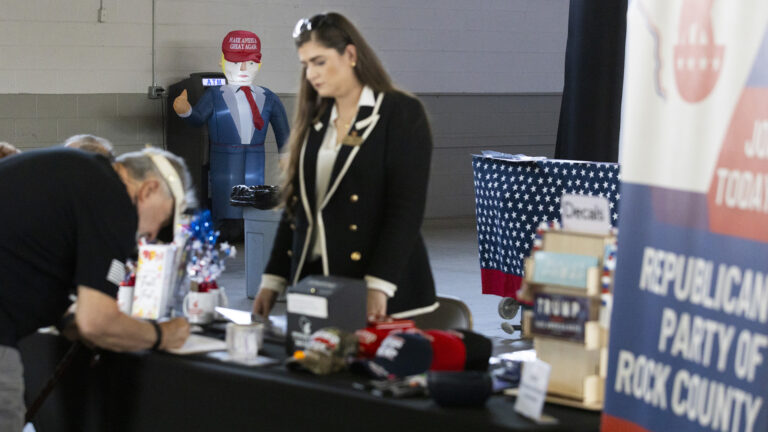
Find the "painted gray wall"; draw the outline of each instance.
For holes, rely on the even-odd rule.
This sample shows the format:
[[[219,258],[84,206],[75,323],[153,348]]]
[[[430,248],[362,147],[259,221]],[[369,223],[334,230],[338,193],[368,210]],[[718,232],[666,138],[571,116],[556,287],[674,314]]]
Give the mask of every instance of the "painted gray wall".
[[[0,94],[0,141],[8,141],[23,150],[58,145],[72,135],[87,133],[103,136],[113,142],[117,154],[139,149],[146,143],[162,146],[161,100],[150,100],[143,94]]]
[[[531,155],[553,156],[561,97],[560,94],[509,94],[505,95],[420,94],[430,119],[434,141],[434,147],[426,216],[430,218],[469,217],[474,216],[474,196],[471,163],[471,155],[489,149],[511,153],[523,153]],[[81,133],[94,133],[112,141],[118,153],[136,150],[148,143],[158,146],[163,144],[161,100],[148,100],[144,94],[23,95],[0,95],[0,139],[13,143],[23,150],[46,147],[57,145],[70,136]],[[267,183],[276,183],[278,178],[276,147],[273,134],[269,132],[267,143]],[[291,94],[280,94],[288,112],[293,110],[295,96]]]
[[[553,154],[562,88],[569,0],[184,0],[155,0],[155,82],[166,87],[193,72],[219,70],[221,38],[232,29],[247,29],[256,32],[262,40],[263,66],[256,81],[279,94],[291,114],[299,69],[290,33],[297,19],[330,10],[341,12],[353,20],[377,52],[398,86],[419,95],[428,110],[435,141],[426,216],[432,218],[473,217],[474,209],[470,156],[484,149],[549,156]],[[141,148],[146,143],[162,146],[162,101],[146,99],[146,89],[152,82],[152,0],[1,0],[0,5],[0,139],[26,149],[54,146],[73,134],[92,133],[111,139],[119,153]],[[275,138],[269,133],[267,182],[277,183]],[[98,22],[100,5],[107,10],[105,22]]]
[[[263,56],[259,82],[278,93],[296,93],[299,67],[291,34],[297,19],[330,10],[342,12],[355,23],[378,54],[396,82],[405,89],[417,93],[506,93],[561,92],[569,0],[155,0],[155,75],[157,83],[167,86],[194,72],[220,70],[221,42],[227,31],[238,29],[254,30],[261,38]],[[152,81],[152,0],[1,0],[0,5],[0,94],[29,93],[81,94],[86,93],[144,93]],[[100,5],[107,11],[105,22],[98,22]]]

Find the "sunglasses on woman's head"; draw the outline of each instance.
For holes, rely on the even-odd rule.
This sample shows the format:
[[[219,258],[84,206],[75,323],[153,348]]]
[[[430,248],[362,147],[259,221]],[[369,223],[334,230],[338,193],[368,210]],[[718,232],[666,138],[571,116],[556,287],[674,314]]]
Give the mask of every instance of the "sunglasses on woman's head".
[[[307,32],[310,32],[319,28],[328,21],[329,17],[325,14],[319,14],[313,16],[310,18],[303,18],[299,20],[296,24],[292,34],[293,38],[298,42],[301,35]]]

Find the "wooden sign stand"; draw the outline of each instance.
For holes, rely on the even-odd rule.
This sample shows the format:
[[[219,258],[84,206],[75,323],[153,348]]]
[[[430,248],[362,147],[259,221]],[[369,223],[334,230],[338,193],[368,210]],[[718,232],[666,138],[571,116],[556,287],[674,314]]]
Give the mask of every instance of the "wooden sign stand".
[[[539,359],[552,365],[546,401],[589,410],[602,410],[608,355],[608,329],[598,319],[605,290],[606,276],[612,283],[613,273],[605,274],[603,261],[607,246],[615,243],[615,236],[552,230],[543,233],[541,251],[569,254],[598,256],[598,266],[586,269],[586,287],[581,287],[540,283],[535,280],[535,250],[525,262],[525,279],[517,298],[533,302],[541,294],[576,300],[589,307],[583,326],[577,333],[577,341],[573,335],[565,337],[537,330],[534,321],[535,309],[524,312],[523,321],[524,336],[533,338],[535,350]]]

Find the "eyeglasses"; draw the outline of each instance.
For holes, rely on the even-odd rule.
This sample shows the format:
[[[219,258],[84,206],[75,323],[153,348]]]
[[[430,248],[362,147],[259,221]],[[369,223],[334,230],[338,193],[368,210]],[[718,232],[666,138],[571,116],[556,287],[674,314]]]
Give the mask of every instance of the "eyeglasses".
[[[303,18],[298,21],[295,26],[293,31],[292,36],[297,43],[301,35],[307,32],[318,29],[324,24],[329,21],[328,15],[324,14],[313,15],[311,18]]]

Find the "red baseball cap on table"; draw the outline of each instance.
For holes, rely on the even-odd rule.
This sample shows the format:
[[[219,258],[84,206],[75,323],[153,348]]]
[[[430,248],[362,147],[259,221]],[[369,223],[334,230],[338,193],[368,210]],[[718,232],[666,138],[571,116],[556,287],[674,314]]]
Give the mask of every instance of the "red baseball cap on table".
[[[415,328],[415,323],[411,320],[395,320],[395,321],[371,323],[368,327],[356,331],[355,334],[357,335],[359,344],[359,356],[367,358],[373,358],[382,342],[391,332],[401,332]]]
[[[259,63],[261,62],[261,45],[259,37],[253,32],[242,30],[236,30],[228,33],[225,37],[222,43],[222,50],[225,60],[233,62],[253,61]]]
[[[424,332],[432,338],[431,343],[433,350],[433,359],[429,370],[438,371],[464,371],[467,352],[465,345],[461,337],[449,331],[433,330],[428,330]]]

